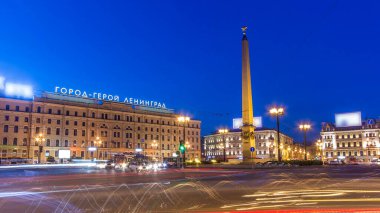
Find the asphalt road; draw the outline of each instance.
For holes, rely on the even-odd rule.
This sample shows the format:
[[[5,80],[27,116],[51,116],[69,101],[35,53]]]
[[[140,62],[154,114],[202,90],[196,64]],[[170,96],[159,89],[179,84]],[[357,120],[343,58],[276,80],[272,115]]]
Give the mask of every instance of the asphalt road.
[[[380,212],[380,166],[331,166],[329,167],[314,167],[296,168],[243,170],[211,169],[170,169],[156,172],[140,173],[121,172],[110,170],[85,168],[17,169],[0,169],[0,212],[169,212],[214,212],[280,210],[287,212]]]

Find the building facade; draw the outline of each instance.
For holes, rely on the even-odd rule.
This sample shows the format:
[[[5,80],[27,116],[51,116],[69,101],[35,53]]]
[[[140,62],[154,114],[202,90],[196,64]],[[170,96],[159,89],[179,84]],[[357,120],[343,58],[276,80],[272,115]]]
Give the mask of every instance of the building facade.
[[[380,126],[380,120],[372,119],[365,119],[367,120],[361,121],[361,125],[350,126],[346,126],[342,127],[335,124],[326,122],[322,124],[321,137],[322,159],[329,161],[340,161],[345,160],[354,159],[360,162],[368,162],[379,158],[380,146],[379,140]]]
[[[153,108],[122,103],[48,93],[42,93],[39,97],[35,96],[33,100],[23,100],[0,97],[0,159],[28,159],[32,159],[35,163],[39,158],[43,164],[49,155],[58,160],[60,150],[69,150],[70,158],[91,159],[111,159],[113,155],[122,153],[131,155],[140,153],[161,161],[176,156],[181,140],[185,139],[187,149],[186,154],[187,159],[201,158],[201,122],[197,120],[191,120],[184,122],[178,122],[179,115],[170,110]]]
[[[204,155],[207,160],[213,159],[220,160],[224,160],[224,144],[226,144],[226,160],[242,160],[242,152],[241,129],[232,129],[225,133],[216,132],[210,135],[204,136]],[[263,128],[255,128],[255,141],[256,145],[255,150],[256,154],[256,158],[264,159],[269,160],[278,160],[277,143],[277,131],[273,129]],[[280,136],[280,149],[284,160],[300,159],[302,155],[302,150],[299,145],[293,143],[293,138],[281,133]]]

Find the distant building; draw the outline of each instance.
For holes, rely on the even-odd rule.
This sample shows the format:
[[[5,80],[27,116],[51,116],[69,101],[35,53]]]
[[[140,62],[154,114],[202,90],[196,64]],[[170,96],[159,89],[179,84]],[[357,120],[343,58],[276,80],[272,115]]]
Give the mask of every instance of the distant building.
[[[353,113],[336,114],[335,119],[335,123],[326,122],[322,123],[321,136],[323,159],[328,161],[337,160],[354,160],[363,162],[367,162],[379,158],[380,148],[379,138],[380,126],[380,120],[374,119],[366,119],[362,121],[360,112]]]
[[[242,160],[242,152],[241,129],[232,129],[225,133],[219,133],[218,131],[204,137],[204,155],[207,161],[213,159],[220,160],[224,160],[224,140],[226,144],[226,160]],[[271,160],[277,160],[277,131],[273,129],[265,128],[261,127],[255,129],[255,141],[256,145],[255,150],[257,158]],[[283,160],[300,159],[302,150],[300,145],[293,143],[293,138],[281,133],[280,138],[281,145],[280,146],[281,151]]]

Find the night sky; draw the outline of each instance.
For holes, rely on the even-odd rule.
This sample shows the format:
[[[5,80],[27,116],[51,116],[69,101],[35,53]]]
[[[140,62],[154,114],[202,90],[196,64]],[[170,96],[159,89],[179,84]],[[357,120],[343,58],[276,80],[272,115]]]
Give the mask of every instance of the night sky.
[[[221,127],[232,127],[232,118],[241,117],[241,26],[247,25],[250,45],[253,99],[255,114],[263,116],[264,126],[275,127],[274,121],[266,112],[271,105],[278,104],[286,107],[286,115],[281,121],[281,129],[299,141],[303,139],[297,129],[299,121],[310,121],[314,127],[311,138],[316,139],[322,121],[334,121],[334,113],[357,111],[362,111],[363,118],[380,116],[379,86],[380,70],[380,1],[231,1],[135,1],[80,1],[76,0],[54,1],[29,1],[5,0],[0,2],[0,74],[9,80],[32,84],[35,89],[53,91],[55,85],[164,102],[166,106],[188,114],[193,118],[202,120],[202,136]]]

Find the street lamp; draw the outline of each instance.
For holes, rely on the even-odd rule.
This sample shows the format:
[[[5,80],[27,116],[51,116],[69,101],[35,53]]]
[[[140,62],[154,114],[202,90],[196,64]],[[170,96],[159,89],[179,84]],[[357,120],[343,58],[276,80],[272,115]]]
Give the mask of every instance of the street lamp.
[[[35,137],[35,140],[38,145],[39,149],[38,150],[38,162],[40,165],[41,161],[41,154],[43,150],[43,146],[42,143],[44,143],[46,139],[47,138],[44,138],[42,133],[39,134],[39,135]]]
[[[101,146],[102,142],[98,136],[97,136],[95,141],[94,142],[95,147],[96,145],[97,156],[99,159],[99,147]]]
[[[323,144],[321,140],[319,138],[316,143],[317,149],[318,151],[318,155],[320,156],[320,160],[322,161],[323,164],[323,154],[322,150]]]
[[[309,124],[301,124],[300,126],[299,124],[299,129],[304,132],[304,152],[305,152],[304,156],[304,160],[307,160],[306,144],[306,136],[307,130],[308,132],[311,128],[311,125]]]
[[[157,149],[158,148],[158,144],[156,140],[153,140],[153,142],[151,146],[153,146],[151,147]],[[160,155],[159,159],[160,159],[162,154],[161,153],[161,148],[160,151]]]
[[[225,163],[226,161],[226,147],[225,134],[229,132],[229,130],[227,129],[219,129],[218,131],[220,135],[221,133],[223,140],[223,157]]]
[[[276,117],[277,131],[277,144],[278,156],[278,160],[280,163],[282,156],[281,158],[280,145],[280,128],[279,117],[284,115],[284,108],[280,107],[274,107],[269,110],[270,115],[271,115]]]
[[[183,159],[182,168],[185,168],[186,158],[186,148],[184,147],[185,145],[185,137],[186,137],[185,133],[186,129],[185,128],[186,124],[190,121],[190,117],[185,116],[181,116],[177,118],[177,119],[179,123],[183,123],[183,138],[180,142],[180,150],[182,154],[183,152]]]

